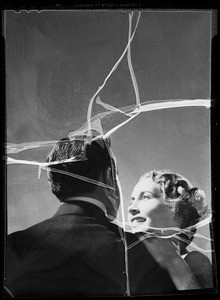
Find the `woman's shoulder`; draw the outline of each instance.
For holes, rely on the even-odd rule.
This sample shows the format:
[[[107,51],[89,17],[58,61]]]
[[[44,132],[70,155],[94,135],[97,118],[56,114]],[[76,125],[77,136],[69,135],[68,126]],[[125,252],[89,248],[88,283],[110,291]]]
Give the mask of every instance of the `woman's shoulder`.
[[[191,251],[185,255],[184,259],[189,266],[193,269],[201,269],[201,265],[203,269],[203,271],[205,267],[206,268],[211,270],[212,265],[208,257],[204,254],[198,251]]]
[[[187,254],[184,259],[194,274],[201,288],[213,288],[213,282],[212,265],[208,257],[204,254],[198,251],[192,251]]]
[[[192,252],[188,252],[185,256],[185,259],[188,259],[193,260],[198,258],[202,260],[205,260],[210,261],[208,257],[206,257],[208,256],[198,251],[190,251]]]

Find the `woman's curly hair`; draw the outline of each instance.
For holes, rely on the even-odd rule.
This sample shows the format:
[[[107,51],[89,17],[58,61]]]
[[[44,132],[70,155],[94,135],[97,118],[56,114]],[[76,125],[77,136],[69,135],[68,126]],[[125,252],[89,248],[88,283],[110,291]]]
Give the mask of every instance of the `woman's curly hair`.
[[[185,178],[182,175],[173,173],[174,172],[159,170],[153,170],[144,174],[139,180],[150,177],[154,181],[160,184],[164,202],[174,214],[175,219],[177,220],[181,229],[187,228],[196,224],[201,220],[202,216],[207,210],[207,206],[202,202],[200,206],[202,205],[200,211],[195,204],[198,191],[201,191],[196,187],[192,187],[191,183]],[[188,231],[188,234],[180,233],[179,236],[191,242],[193,238],[197,228],[193,228]]]

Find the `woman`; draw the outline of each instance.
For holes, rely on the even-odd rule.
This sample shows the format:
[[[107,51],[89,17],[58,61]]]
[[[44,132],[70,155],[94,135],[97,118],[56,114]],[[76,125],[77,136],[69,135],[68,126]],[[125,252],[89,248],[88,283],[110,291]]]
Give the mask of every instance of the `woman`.
[[[192,187],[188,180],[178,174],[168,172],[156,171],[150,171],[141,177],[139,181],[134,188],[131,198],[131,202],[128,208],[129,213],[128,218],[134,232],[138,234],[143,241],[147,249],[158,263],[168,271],[174,283],[179,290],[208,288],[212,287],[212,267],[208,257],[197,251],[189,252],[186,248],[192,240],[196,230],[195,225],[209,214],[209,210],[205,202],[205,193],[197,188]]]

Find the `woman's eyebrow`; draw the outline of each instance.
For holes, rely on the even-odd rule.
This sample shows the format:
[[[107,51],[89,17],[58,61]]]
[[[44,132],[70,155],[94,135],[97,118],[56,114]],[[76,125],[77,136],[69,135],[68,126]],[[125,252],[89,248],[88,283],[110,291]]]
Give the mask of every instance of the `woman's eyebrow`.
[[[149,193],[154,196],[157,197],[156,194],[152,193],[154,192],[149,191],[145,191],[141,193],[141,198],[145,193]]]

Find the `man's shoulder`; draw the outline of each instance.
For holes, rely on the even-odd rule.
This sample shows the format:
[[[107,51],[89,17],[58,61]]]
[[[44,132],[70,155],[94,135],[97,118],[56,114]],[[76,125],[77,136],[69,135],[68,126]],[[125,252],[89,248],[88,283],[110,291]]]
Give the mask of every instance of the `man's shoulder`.
[[[138,246],[142,246],[142,244],[141,242],[136,235],[128,231],[126,231],[120,226],[115,223],[111,222],[110,221],[110,225],[107,227],[112,231],[118,233],[119,233],[120,236],[126,240],[127,246],[132,247],[133,247],[133,245],[141,244],[141,245]]]
[[[136,243],[137,244],[140,242],[136,234],[132,233],[128,231],[125,232],[125,237],[126,239],[128,244]]]
[[[32,240],[36,238],[39,234],[43,234],[49,227],[51,227],[53,221],[51,219],[47,219],[43,221],[33,225],[27,228],[13,232],[7,235],[6,241],[9,246],[14,243],[22,243],[23,241],[27,242]]]
[[[124,235],[124,231],[123,228],[116,224],[117,223],[111,222],[107,222],[106,225],[108,226],[106,226],[109,231],[118,235],[121,237],[125,236]]]

